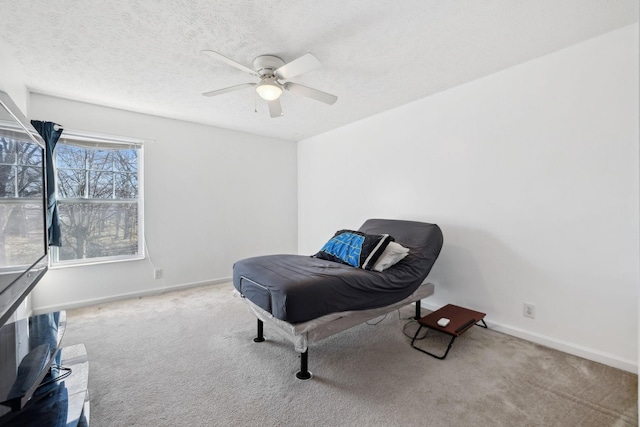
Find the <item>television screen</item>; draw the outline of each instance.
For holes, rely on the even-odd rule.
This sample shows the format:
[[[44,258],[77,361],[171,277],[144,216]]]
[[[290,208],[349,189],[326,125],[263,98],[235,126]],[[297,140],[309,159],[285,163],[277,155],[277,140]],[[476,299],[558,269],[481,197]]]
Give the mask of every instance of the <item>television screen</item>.
[[[0,326],[4,324],[46,271],[48,263],[47,252],[44,166],[44,144],[41,138],[16,107],[6,93],[0,91]]]

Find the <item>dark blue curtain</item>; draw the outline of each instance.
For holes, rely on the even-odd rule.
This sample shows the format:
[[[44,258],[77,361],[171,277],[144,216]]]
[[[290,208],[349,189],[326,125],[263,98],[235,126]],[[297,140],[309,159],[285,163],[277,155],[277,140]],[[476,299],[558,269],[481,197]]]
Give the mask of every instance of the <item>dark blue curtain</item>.
[[[46,122],[31,120],[32,124],[45,141],[46,147],[46,153],[45,157],[46,165],[47,205],[47,223],[49,238],[49,246],[62,246],[59,220],[57,202],[55,195],[56,184],[53,163],[53,153],[56,145],[63,131],[61,128],[55,129],[56,124],[52,122]]]

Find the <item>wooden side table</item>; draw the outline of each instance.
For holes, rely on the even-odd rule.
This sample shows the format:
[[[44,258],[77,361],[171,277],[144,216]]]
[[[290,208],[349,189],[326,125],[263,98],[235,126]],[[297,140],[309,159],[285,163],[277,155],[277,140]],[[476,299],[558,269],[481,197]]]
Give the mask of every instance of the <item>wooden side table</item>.
[[[450,304],[449,304],[417,320],[420,325],[411,342],[411,346],[416,349],[431,356],[441,360],[446,357],[455,339],[478,322],[483,322],[477,326],[487,328],[484,318],[487,314]],[[415,342],[420,331],[424,327],[439,331],[452,337],[445,352],[442,357],[422,349],[415,346]],[[446,327],[440,327],[437,323],[440,318],[447,318],[451,320]]]

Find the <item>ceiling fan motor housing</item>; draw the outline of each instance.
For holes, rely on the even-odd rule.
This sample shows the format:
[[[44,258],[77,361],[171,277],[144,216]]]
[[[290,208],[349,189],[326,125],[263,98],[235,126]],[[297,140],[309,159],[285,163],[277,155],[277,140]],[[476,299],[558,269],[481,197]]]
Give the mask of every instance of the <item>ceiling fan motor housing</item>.
[[[274,71],[284,65],[286,63],[280,58],[275,56],[269,55],[262,55],[254,59],[253,64],[254,70],[262,76],[273,75]]]

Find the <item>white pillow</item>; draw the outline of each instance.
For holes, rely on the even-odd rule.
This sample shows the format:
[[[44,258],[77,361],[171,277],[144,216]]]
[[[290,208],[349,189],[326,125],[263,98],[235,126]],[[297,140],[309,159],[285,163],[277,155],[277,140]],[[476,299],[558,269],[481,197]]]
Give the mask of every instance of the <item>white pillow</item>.
[[[372,269],[376,271],[381,272],[390,267],[394,265],[398,262],[406,257],[410,250],[395,242],[390,242],[383,252],[374,265]]]

